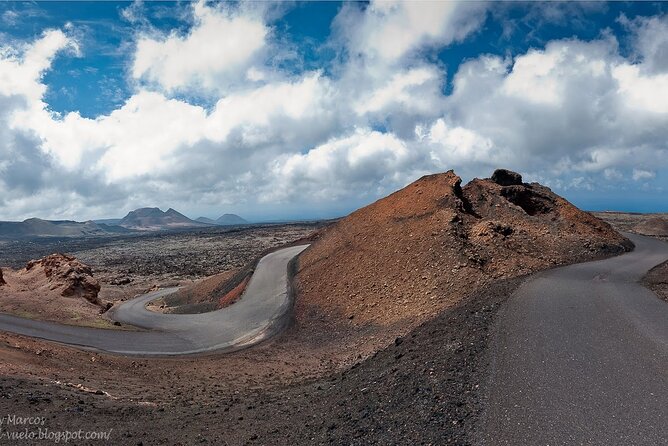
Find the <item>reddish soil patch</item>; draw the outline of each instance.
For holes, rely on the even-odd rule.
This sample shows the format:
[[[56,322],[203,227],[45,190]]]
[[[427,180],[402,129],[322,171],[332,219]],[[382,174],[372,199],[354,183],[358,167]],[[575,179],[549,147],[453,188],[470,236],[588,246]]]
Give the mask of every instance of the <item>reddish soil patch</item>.
[[[220,298],[218,302],[219,308],[223,308],[235,302],[243,293],[249,281],[249,277],[246,277],[245,279],[229,292],[227,294]]]

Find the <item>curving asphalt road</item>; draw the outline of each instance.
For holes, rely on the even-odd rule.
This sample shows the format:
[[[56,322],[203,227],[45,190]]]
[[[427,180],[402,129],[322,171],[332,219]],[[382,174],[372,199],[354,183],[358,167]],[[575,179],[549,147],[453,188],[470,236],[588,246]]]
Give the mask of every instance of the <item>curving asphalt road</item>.
[[[0,330],[77,346],[82,348],[126,355],[164,356],[235,350],[255,344],[271,336],[285,326],[292,304],[288,291],[287,267],[290,260],[306,249],[308,244],[283,249],[267,255],[261,259],[241,299],[233,305],[213,312],[189,315],[161,314],[149,311],[144,307],[150,301],[174,292],[176,288],[166,289],[147,294],[127,302],[115,309],[111,317],[117,321],[147,329],[147,331],[130,331],[108,330],[71,326],[48,322],[31,320],[0,313]]]
[[[486,399],[477,441],[479,445],[606,445],[668,445],[668,305],[636,282],[652,267],[668,259],[668,244],[646,237],[626,234],[637,246],[633,252],[605,260],[568,266],[540,273],[518,289],[501,311],[492,335],[490,350],[491,367],[489,381],[483,386]]]

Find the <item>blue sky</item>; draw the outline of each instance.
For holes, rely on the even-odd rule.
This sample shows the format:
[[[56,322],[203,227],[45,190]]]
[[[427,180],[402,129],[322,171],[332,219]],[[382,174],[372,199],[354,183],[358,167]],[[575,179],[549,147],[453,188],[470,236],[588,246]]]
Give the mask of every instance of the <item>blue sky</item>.
[[[640,211],[668,211],[668,200],[663,199],[668,185],[668,4],[648,2],[542,3],[421,3],[255,2],[251,3],[129,2],[0,2],[0,111],[0,220],[33,217],[82,219],[120,216],[139,206],[174,207],[193,217],[235,212],[255,220],[338,216],[374,200],[427,173],[453,169],[465,179],[489,175],[496,166],[518,170],[528,179],[542,182],[583,208]]]

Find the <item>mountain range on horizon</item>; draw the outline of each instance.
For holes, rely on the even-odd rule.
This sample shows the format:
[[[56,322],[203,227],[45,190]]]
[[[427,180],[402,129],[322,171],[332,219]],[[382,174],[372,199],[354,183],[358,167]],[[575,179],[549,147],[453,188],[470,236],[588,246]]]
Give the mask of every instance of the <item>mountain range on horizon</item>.
[[[119,234],[131,232],[131,230],[120,226],[101,223],[97,223],[93,221],[79,222],[68,220],[55,220],[53,221],[36,218],[30,218],[21,222],[5,221],[0,222],[0,237],[38,237],[45,236],[60,237],[83,236],[97,236],[109,234]]]
[[[174,229],[193,227],[208,227],[209,225],[205,223],[194,221],[170,207],[167,211],[163,211],[156,207],[148,208],[140,208],[129,212],[117,225],[130,229],[144,231]]]
[[[70,220],[48,220],[34,217],[21,221],[0,221],[0,237],[52,237],[95,236],[128,233],[138,231],[153,231],[174,230],[190,228],[204,228],[216,226],[226,226],[248,224],[248,221],[234,214],[225,214],[215,220],[203,217],[193,220],[172,208],[164,211],[156,207],[145,207],[130,211],[124,218],[116,218],[92,220],[81,222]]]
[[[226,226],[241,225],[250,224],[247,220],[235,214],[226,213],[221,216],[215,220],[205,217],[199,217],[195,220],[198,222],[212,224],[222,226]]]

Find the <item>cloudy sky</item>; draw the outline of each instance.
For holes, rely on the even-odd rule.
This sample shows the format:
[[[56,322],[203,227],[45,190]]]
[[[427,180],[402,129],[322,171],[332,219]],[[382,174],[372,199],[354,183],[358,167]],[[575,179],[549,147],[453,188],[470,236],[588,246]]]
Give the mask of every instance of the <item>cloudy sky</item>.
[[[453,169],[465,179],[488,176],[496,166],[520,171],[528,180],[540,181],[584,208],[668,212],[668,3],[474,3],[382,1],[368,4],[323,2],[300,3],[78,2],[0,3],[0,221],[30,217],[83,219],[123,216],[128,210],[145,206],[173,207],[193,217],[235,212],[254,220],[338,216],[394,191],[422,175]]]

